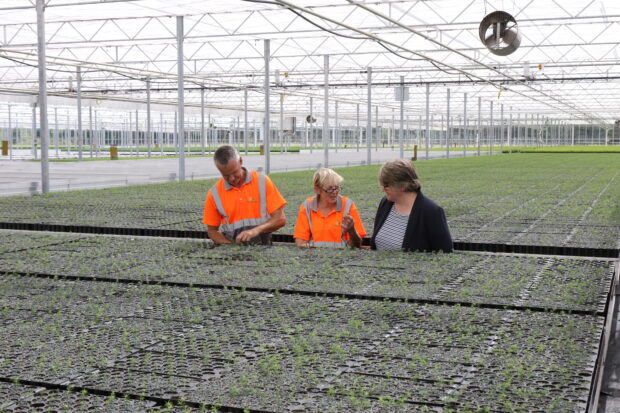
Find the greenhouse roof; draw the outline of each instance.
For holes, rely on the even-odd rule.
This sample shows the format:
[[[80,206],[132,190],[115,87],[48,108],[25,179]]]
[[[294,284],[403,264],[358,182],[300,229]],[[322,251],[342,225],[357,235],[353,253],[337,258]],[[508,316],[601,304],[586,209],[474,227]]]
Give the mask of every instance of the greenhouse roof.
[[[620,117],[620,69],[618,51],[620,32],[620,3],[609,0],[468,1],[446,0],[427,1],[417,0],[262,0],[250,1],[232,0],[47,0],[46,18],[48,94],[75,96],[76,68],[81,67],[83,95],[97,100],[145,101],[147,77],[150,81],[153,102],[177,104],[177,16],[183,16],[184,42],[185,103],[200,106],[202,87],[205,91],[207,107],[242,110],[247,89],[249,109],[261,112],[264,107],[264,39],[270,39],[272,108],[281,97],[287,111],[300,115],[307,114],[311,97],[317,113],[323,106],[325,78],[325,55],[329,55],[329,91],[331,102],[338,101],[342,118],[355,118],[358,104],[366,113],[368,68],[372,67],[372,106],[378,106],[384,118],[399,110],[394,89],[402,79],[409,86],[410,98],[405,104],[406,113],[414,117],[424,116],[427,84],[430,92],[430,114],[447,115],[449,98],[451,116],[463,116],[465,93],[469,114],[476,112],[479,98],[483,117],[501,109],[515,116],[543,116],[551,119],[610,124]],[[0,7],[2,25],[0,53],[0,93],[33,94],[38,92],[36,9],[34,0],[3,0]],[[481,20],[495,10],[507,11],[517,20],[522,45],[509,56],[495,56],[482,44],[478,33]]]

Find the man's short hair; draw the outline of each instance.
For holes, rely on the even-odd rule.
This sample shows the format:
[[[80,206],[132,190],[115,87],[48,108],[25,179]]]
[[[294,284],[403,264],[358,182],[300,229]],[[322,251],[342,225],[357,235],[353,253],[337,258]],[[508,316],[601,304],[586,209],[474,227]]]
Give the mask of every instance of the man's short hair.
[[[214,154],[214,162],[222,166],[226,166],[230,160],[234,160],[239,161],[240,155],[238,151],[233,147],[229,145],[223,145],[216,150]]]

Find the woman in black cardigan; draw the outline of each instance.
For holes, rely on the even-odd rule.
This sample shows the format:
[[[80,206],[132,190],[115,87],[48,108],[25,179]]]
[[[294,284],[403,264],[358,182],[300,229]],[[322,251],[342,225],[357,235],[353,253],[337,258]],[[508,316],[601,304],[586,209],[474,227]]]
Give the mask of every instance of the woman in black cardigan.
[[[399,159],[385,163],[379,172],[379,181],[386,195],[381,201],[375,218],[374,229],[371,241],[371,249],[403,249],[407,251],[435,251],[452,252],[453,244],[443,209],[422,194],[416,170],[410,161]]]

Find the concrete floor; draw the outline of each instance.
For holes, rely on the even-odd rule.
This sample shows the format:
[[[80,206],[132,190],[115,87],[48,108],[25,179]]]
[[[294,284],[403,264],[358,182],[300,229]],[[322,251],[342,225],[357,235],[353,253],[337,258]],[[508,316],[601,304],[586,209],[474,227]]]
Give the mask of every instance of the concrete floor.
[[[51,191],[109,187],[171,181],[177,179],[179,168],[178,158],[157,159],[67,162],[49,162]],[[34,162],[29,151],[24,150],[22,154],[17,150],[13,161],[9,161],[7,157],[0,157],[0,196],[35,193],[40,192],[41,166],[40,162]],[[270,157],[271,172],[281,172],[297,170],[315,170],[324,162],[323,150],[314,150],[312,154],[308,151],[289,154],[272,153]],[[211,178],[219,176],[211,158],[193,157],[185,159],[185,175],[187,180]],[[329,155],[329,167],[356,166],[365,164],[367,156],[366,150],[361,148],[359,152],[354,149],[341,149],[337,152],[332,150]],[[375,164],[399,157],[399,150],[373,148],[371,154],[371,163]],[[243,164],[250,169],[265,168],[265,156],[251,155],[245,156]],[[429,151],[429,158],[441,158],[446,156],[445,152]],[[450,156],[462,156],[462,151],[451,152]],[[412,151],[407,151],[404,156],[409,157],[413,156]],[[419,159],[424,159],[424,152],[419,152]]]

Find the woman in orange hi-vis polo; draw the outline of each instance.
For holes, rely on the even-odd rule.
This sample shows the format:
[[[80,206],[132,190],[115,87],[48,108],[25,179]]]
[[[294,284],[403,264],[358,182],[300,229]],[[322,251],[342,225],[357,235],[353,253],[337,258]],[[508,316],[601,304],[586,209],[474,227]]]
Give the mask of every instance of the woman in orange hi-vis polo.
[[[343,177],[331,169],[321,168],[315,172],[313,180],[316,195],[307,199],[300,207],[294,233],[295,245],[302,247],[343,247],[347,246],[360,247],[362,240],[366,233],[358,212],[352,200],[340,195]]]

